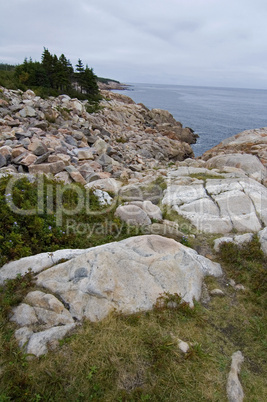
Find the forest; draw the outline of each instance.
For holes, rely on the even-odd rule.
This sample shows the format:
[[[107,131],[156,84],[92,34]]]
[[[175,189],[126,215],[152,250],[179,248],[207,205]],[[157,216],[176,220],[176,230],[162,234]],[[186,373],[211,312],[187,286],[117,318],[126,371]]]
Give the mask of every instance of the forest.
[[[48,96],[57,96],[64,93],[72,97],[76,97],[79,99],[87,99],[91,102],[98,102],[101,98],[97,83],[97,77],[94,73],[92,68],[84,65],[81,59],[78,59],[77,64],[73,67],[69,59],[63,54],[59,56],[51,54],[47,48],[44,48],[40,62],[25,58],[22,64],[15,66],[4,64],[0,64],[0,85],[4,86],[11,89],[20,89],[25,90],[30,88],[34,90],[36,94],[43,97]]]

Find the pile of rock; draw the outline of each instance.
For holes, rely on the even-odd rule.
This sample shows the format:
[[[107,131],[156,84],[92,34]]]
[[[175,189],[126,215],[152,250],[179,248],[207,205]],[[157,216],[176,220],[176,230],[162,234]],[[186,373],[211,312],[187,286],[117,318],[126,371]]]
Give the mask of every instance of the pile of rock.
[[[189,144],[196,142],[196,136],[189,128],[182,128],[181,123],[177,122],[170,113],[158,109],[149,111],[145,106],[136,104],[126,96],[104,92],[105,97],[109,96],[109,100],[102,100],[99,113],[87,113],[87,101],[80,101],[63,94],[56,98],[51,97],[45,100],[35,95],[33,91],[29,90],[25,92],[8,90],[0,87],[0,154],[0,172],[19,173],[39,173],[52,174],[57,178],[67,183],[74,181],[85,184],[98,179],[111,177],[127,179],[136,173],[172,161],[182,160],[194,154]]]

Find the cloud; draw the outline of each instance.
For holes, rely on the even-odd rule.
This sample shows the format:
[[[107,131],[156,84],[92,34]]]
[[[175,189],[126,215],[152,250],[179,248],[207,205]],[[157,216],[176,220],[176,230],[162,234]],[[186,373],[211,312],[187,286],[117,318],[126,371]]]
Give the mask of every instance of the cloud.
[[[164,0],[134,0],[130,3],[123,0],[61,0],[44,2],[40,0],[10,0],[0,5],[1,18],[0,37],[0,61],[4,62],[21,63],[26,56],[40,61],[44,45],[53,53],[59,54],[64,53],[75,65],[79,57],[98,74],[129,82],[150,82],[201,85],[247,86],[248,82],[253,87],[267,88],[267,78],[266,74],[267,56],[265,41],[267,30],[265,20],[267,5],[266,0],[223,0]]]

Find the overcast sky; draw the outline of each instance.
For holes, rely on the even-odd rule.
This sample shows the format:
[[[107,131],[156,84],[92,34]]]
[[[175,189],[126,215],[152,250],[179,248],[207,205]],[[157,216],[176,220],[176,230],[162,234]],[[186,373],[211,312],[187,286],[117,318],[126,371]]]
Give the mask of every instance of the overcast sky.
[[[141,83],[155,83],[187,85],[241,87],[267,89],[267,0],[83,0],[0,0],[0,62],[15,64],[22,63],[25,57],[40,61],[44,46],[52,53],[60,56],[63,52],[74,66],[79,58],[91,67],[98,76],[113,78],[122,82]]]

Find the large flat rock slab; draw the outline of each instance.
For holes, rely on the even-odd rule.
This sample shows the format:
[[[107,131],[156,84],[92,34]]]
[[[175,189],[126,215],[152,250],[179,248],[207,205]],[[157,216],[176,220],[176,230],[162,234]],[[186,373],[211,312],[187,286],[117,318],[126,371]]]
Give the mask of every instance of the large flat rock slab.
[[[184,300],[192,305],[194,299],[199,300],[201,293],[202,280],[206,274],[218,276],[222,273],[220,265],[211,261],[172,239],[166,238],[156,235],[145,235],[130,238],[116,243],[108,244],[94,248],[67,262],[56,265],[39,274],[37,278],[37,285],[58,296],[69,306],[69,310],[72,316],[79,320],[85,317],[93,321],[101,320],[111,312],[115,310],[127,314],[151,309],[159,296],[165,292],[176,293],[180,294]]]
[[[209,178],[201,180],[183,176],[185,173],[178,170],[177,174],[170,171],[167,190],[164,193],[162,204],[174,210],[180,215],[188,219],[199,231],[209,233],[228,233],[234,230],[238,232],[257,232],[267,225],[267,188],[255,180],[244,176],[231,178],[227,177],[223,178]]]
[[[178,294],[193,307],[194,300],[200,300],[201,294],[203,277],[210,275],[217,277],[223,274],[220,264],[213,262],[175,240],[157,235],[143,235],[129,238],[119,242],[115,242],[80,251],[61,250],[61,254],[70,258],[66,261],[54,260],[53,267],[44,253],[32,257],[35,264],[36,284],[41,290],[30,291],[21,304],[13,308],[10,319],[20,327],[15,332],[15,336],[20,346],[26,353],[40,356],[45,353],[76,326],[76,322],[85,319],[98,322],[114,311],[125,314],[129,314],[152,309],[159,297],[165,293]],[[22,258],[17,263],[17,268],[14,262],[8,267],[16,273],[24,273],[25,264]],[[5,266],[0,271],[6,273]],[[11,273],[9,277],[15,276]]]
[[[0,268],[0,284],[3,284],[5,280],[10,279],[14,279],[18,274],[23,275],[27,273],[29,269],[35,274],[56,264],[64,260],[68,260],[75,257],[80,254],[87,251],[89,249],[66,249],[62,250],[58,250],[54,252],[49,252],[41,253],[31,256],[22,258],[16,261],[12,261],[6,264]]]

